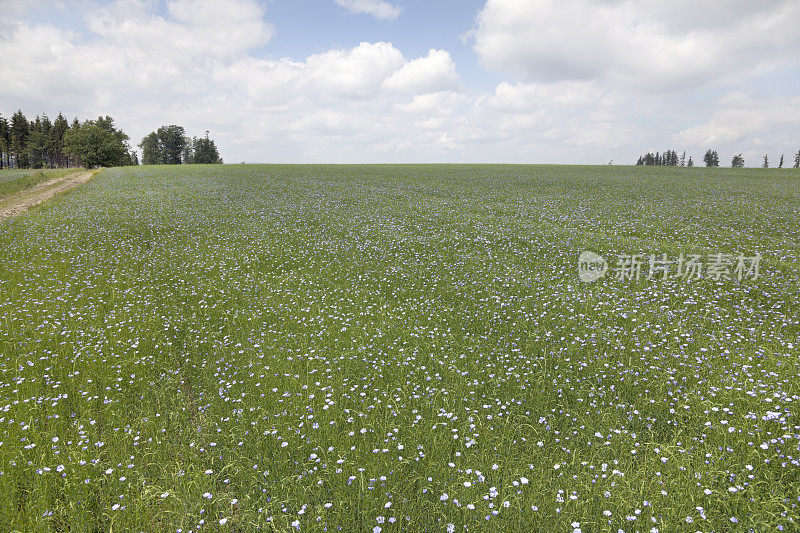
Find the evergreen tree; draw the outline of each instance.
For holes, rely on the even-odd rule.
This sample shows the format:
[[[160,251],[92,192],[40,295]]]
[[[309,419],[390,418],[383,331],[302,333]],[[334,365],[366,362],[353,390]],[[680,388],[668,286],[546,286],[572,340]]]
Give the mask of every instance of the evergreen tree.
[[[40,169],[44,167],[48,145],[48,136],[49,132],[44,132],[44,124],[42,118],[37,115],[34,121],[30,123],[29,138],[27,146],[27,151],[29,158],[29,164],[31,168]]]
[[[11,144],[11,151],[13,152],[15,168],[28,168],[27,145],[30,131],[29,126],[29,122],[20,109],[12,117],[10,128]]]
[[[779,164],[778,168],[782,168],[783,167],[784,159],[784,154],[781,154],[779,162]]]
[[[686,154],[685,149],[680,159],[680,165],[681,167],[685,166],[685,160]]]
[[[707,167],[719,167],[719,158],[718,153],[714,150],[708,149],[703,159]]]
[[[45,113],[42,117],[42,133],[44,137],[44,165],[48,168],[54,168],[53,144],[51,139],[51,135],[53,124]]]
[[[763,163],[762,167],[766,169],[766,168],[770,168],[769,167],[768,155],[766,153],[763,159]]]
[[[795,163],[793,168],[800,168],[800,150],[798,150],[798,152],[795,156]]]
[[[687,167],[693,167],[694,165],[692,157],[690,155],[687,165]]]
[[[53,156],[55,167],[62,167],[67,166],[68,163],[65,155],[63,151],[64,145],[64,136],[70,125],[61,112],[53,123],[53,126],[50,132],[50,144]]]
[[[9,158],[10,140],[10,132],[8,122],[6,118],[0,115],[0,170],[8,167],[9,163],[8,158]]]
[[[744,159],[741,153],[739,154],[734,156],[732,160],[731,166],[735,168],[740,168],[744,167]]]
[[[213,140],[209,139],[207,131],[206,136],[197,140],[194,153],[196,163],[209,164],[221,164],[222,160],[219,155],[217,148]]]

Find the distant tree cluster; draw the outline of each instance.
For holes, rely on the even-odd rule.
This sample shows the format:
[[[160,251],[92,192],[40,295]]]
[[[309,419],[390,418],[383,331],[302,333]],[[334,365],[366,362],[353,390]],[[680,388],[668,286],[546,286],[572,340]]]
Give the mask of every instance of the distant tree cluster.
[[[708,149],[703,158],[704,164],[705,162],[706,167],[719,167],[719,156],[716,150]]]
[[[662,155],[658,152],[654,153],[648,153],[638,158],[637,165],[654,166],[685,166],[686,162],[685,157],[685,150],[679,159],[677,152],[673,150],[666,150]]]
[[[223,162],[214,141],[208,137],[208,131],[203,138],[194,137],[190,139],[186,135],[183,127],[177,125],[161,126],[157,131],[152,132],[145,137],[139,145],[142,150],[142,163],[146,165],[161,164],[219,164]]]
[[[691,156],[686,163],[686,151],[679,159],[676,152],[672,150],[668,150],[662,153],[648,153],[638,158],[636,165],[677,166],[695,166]],[[720,163],[719,153],[715,150],[709,148],[702,159],[707,167],[718,167]],[[733,155],[731,162],[731,167],[736,168],[742,168],[746,164],[742,154]],[[794,157],[794,164],[793,168],[800,168],[800,149]],[[769,168],[769,156],[765,153],[762,164],[762,168]],[[784,162],[784,154],[781,154],[777,168],[783,168]]]
[[[114,127],[114,120],[108,116],[80,123],[77,118],[70,125],[61,112],[53,122],[46,115],[38,116],[30,122],[20,109],[8,120],[0,114],[0,169],[51,168],[82,166],[91,167],[108,166],[124,166],[138,163],[136,153],[130,150],[127,135]]]

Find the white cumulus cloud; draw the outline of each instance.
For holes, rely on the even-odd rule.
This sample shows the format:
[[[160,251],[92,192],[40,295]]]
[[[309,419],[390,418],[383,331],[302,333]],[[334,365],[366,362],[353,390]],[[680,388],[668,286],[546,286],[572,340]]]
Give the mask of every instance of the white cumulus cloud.
[[[682,90],[721,80],[727,81],[767,70],[781,64],[797,64],[800,60],[800,32],[796,31],[796,22],[800,16],[800,3],[793,0],[769,0],[754,2],[747,0],[671,1],[644,0],[636,2],[622,0],[488,0],[476,18],[476,26],[472,31],[474,49],[485,66],[527,81],[546,81],[572,79],[600,79],[620,87],[649,93]]]
[[[455,65],[450,54],[446,51],[431,49],[426,56],[408,62],[395,72],[383,82],[383,87],[393,91],[416,94],[441,91],[454,88],[458,80]]]

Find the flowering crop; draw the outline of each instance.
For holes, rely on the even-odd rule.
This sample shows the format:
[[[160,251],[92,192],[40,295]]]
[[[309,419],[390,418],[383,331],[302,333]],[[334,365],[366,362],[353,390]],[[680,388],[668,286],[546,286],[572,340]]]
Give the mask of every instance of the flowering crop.
[[[793,171],[610,167],[478,166],[223,166],[139,167],[106,170],[90,182],[0,227],[0,523],[19,530],[117,530],[214,531],[219,529],[301,531],[603,531],[796,529],[800,513],[800,362],[800,175]],[[744,253],[762,256],[760,277],[746,283],[700,280],[578,280],[576,258],[586,248],[614,253]]]

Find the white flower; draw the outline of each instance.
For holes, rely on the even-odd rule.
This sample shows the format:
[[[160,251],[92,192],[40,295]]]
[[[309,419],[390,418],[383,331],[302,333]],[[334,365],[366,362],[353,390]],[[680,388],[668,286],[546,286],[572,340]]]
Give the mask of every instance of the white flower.
[[[219,520],[219,524],[221,525],[225,525],[227,522],[227,518],[223,518]]]

